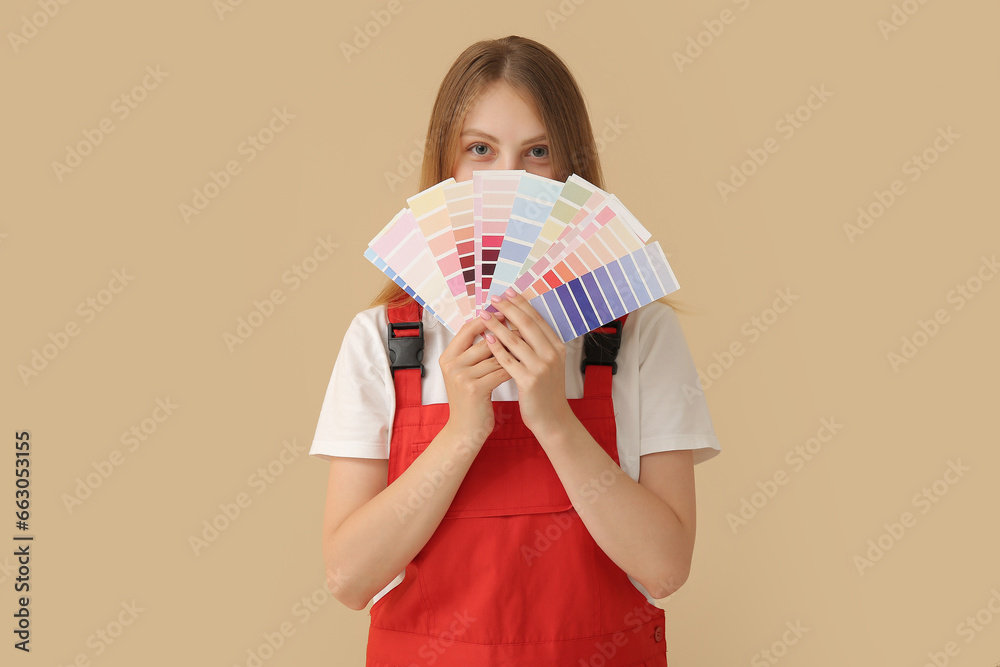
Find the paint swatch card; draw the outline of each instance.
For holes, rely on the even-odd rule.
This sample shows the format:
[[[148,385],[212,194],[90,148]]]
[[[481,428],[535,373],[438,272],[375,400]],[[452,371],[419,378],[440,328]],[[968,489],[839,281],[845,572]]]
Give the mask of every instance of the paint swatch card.
[[[529,300],[529,302],[560,336],[563,342],[567,342],[678,289],[679,285],[658,242],[654,242],[614,260]]]
[[[520,292],[528,299],[574,279],[600,266],[611,262],[640,248],[650,235],[613,196],[583,224],[577,234],[571,235],[566,243],[554,245],[551,250],[556,255],[548,270],[542,274],[532,283]]]
[[[476,309],[481,308],[484,303],[489,303],[487,296],[496,263],[505,234],[521,178],[527,173],[523,170],[489,170],[473,172],[474,227],[476,238],[476,277],[479,288],[476,298]]]
[[[446,202],[445,187],[454,183],[454,179],[448,179],[411,197],[407,201],[432,255],[464,321],[471,319],[472,305],[467,296],[465,279],[459,256],[457,241]]]
[[[369,249],[420,296],[426,305],[450,330],[457,331],[464,322],[455,299],[452,295],[436,260],[410,209],[404,209],[398,213],[384,230],[370,242]]]
[[[462,269],[467,295],[473,308],[475,304],[475,253],[474,230],[473,201],[473,182],[469,181],[447,183],[444,187],[445,199],[456,245],[460,265]]]
[[[523,294],[565,343],[680,288],[658,242],[648,244],[651,234],[617,198],[574,174],[563,183],[518,170],[474,171],[472,180],[459,182],[450,178],[408,198],[409,208],[402,209],[370,242],[364,256],[454,333],[485,309],[495,311],[489,299],[510,287]]]
[[[563,257],[569,241],[577,234],[582,223],[592,218],[599,206],[603,204],[610,195],[575,174],[570,176],[561,195],[530,253],[525,266],[513,285],[514,291],[521,292],[536,280],[556,262]]]
[[[526,173],[521,176],[487,293],[486,303],[489,296],[498,295],[508,288],[521,273],[530,252],[537,240],[565,183],[532,174]]]

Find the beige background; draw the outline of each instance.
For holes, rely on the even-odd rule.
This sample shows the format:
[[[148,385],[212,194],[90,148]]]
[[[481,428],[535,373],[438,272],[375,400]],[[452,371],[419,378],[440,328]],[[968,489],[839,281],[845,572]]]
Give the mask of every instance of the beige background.
[[[2,431],[4,435],[2,602],[8,664],[69,665],[81,655],[93,665],[247,665],[268,634],[293,629],[265,665],[363,665],[368,617],[325,596],[320,543],[327,464],[306,456],[343,332],[383,279],[361,255],[367,242],[418,187],[404,164],[423,137],[439,81],[460,50],[478,39],[519,33],[550,45],[577,74],[598,132],[616,123],[602,149],[608,189],[619,196],[665,246],[682,288],[675,296],[695,311],[681,319],[708,401],[724,453],[698,469],[699,534],[692,577],[665,606],[670,666],[769,664],[759,652],[775,645],[785,665],[923,665],[935,651],[952,666],[991,667],[1000,661],[1000,619],[986,605],[999,586],[997,521],[997,332],[1000,279],[976,284],[977,270],[1000,249],[997,221],[997,4],[990,2],[607,2],[409,2],[349,62],[341,50],[388,2],[243,2],[220,14],[215,3],[71,2],[48,18],[37,0],[4,3],[1,269],[4,286]],[[32,440],[31,656],[13,650],[13,433],[26,428]],[[285,300],[232,352],[223,337],[277,288]],[[717,185],[771,137],[779,148],[724,202]],[[852,244],[844,228],[898,178],[905,190]],[[188,223],[179,210],[233,159],[241,171]],[[108,118],[114,129],[60,181],[52,165]],[[893,369],[888,358],[940,308],[948,318],[907,363]],[[197,555],[189,541],[242,493],[251,503]],[[788,479],[746,524],[733,529],[727,516],[782,471]],[[271,122],[275,107],[295,116],[251,162],[239,145]],[[843,426],[799,471],[785,456],[817,434],[825,417]],[[74,322],[80,328],[37,374],[23,380],[17,370]],[[298,286],[282,277],[317,248],[317,236],[340,246]],[[792,135],[775,124],[807,102],[813,85],[831,94]],[[167,73],[123,119],[115,100],[142,83],[148,67]],[[765,317],[780,289],[799,298],[752,341],[753,317]],[[969,468],[932,504],[913,497],[943,478],[950,462]],[[96,638],[133,600],[142,610],[110,645]],[[67,509],[66,498],[102,464],[113,471],[87,498]],[[892,548],[861,573],[855,560],[880,538]],[[702,33],[703,52],[679,69],[674,58]],[[926,150],[935,161],[913,181],[905,163]],[[131,451],[120,436],[144,421],[150,435]],[[897,539],[882,533],[906,511],[915,518]],[[122,267],[134,278],[116,294],[103,290]],[[809,629],[794,645],[781,646],[787,622]],[[979,291],[959,309],[953,289],[966,282]],[[939,128],[957,135],[941,154],[932,149]],[[106,299],[89,322],[77,304]],[[158,424],[157,398],[179,406]],[[737,341],[744,352],[722,368],[724,353]],[[256,471],[269,466],[280,474],[263,483]],[[986,626],[959,625],[979,613]],[[883,31],[895,11],[899,30]],[[306,614],[303,597],[321,601]],[[404,178],[390,189],[386,173]]]

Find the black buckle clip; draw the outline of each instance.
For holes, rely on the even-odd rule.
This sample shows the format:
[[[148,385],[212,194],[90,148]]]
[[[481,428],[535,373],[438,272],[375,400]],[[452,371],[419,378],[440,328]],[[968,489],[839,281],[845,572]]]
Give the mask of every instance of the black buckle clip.
[[[584,353],[581,362],[581,372],[585,374],[587,365],[600,365],[611,366],[613,376],[617,371],[617,364],[615,360],[620,349],[623,323],[619,320],[615,320],[584,335]],[[610,328],[613,332],[601,331]]]
[[[423,326],[422,321],[414,322],[398,323],[388,322],[387,341],[391,373],[394,377],[395,370],[402,369],[420,369],[421,377],[424,377],[424,369],[422,365],[423,345]],[[417,328],[418,332],[416,336],[394,336],[396,330],[410,330]]]

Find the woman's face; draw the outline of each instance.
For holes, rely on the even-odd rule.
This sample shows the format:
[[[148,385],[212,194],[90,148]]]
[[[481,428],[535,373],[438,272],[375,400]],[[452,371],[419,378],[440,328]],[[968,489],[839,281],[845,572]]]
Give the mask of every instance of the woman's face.
[[[519,169],[548,178],[553,178],[553,166],[545,127],[533,109],[509,84],[497,82],[485,90],[467,115],[463,125],[453,172],[456,181],[471,180],[473,170]]]

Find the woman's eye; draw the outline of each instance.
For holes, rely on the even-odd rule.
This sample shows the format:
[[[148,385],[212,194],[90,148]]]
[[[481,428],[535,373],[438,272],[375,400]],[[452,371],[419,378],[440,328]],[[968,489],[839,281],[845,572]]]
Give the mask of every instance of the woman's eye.
[[[470,147],[474,154],[480,156],[484,156],[488,154],[489,149],[485,144],[479,143]],[[480,148],[486,149],[483,151],[476,150]]]
[[[544,146],[535,146],[531,150],[532,157],[543,158],[548,156],[548,147]]]

